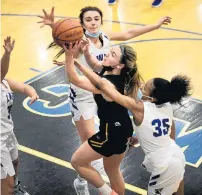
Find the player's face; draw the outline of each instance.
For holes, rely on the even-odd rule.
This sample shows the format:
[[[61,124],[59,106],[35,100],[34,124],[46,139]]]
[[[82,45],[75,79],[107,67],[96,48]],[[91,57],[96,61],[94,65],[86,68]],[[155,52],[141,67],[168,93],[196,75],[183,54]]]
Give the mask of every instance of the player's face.
[[[149,99],[152,90],[153,88],[153,79],[152,79],[148,81],[147,82],[144,86],[142,86],[141,90],[143,95],[142,99],[145,100],[149,100],[150,98]]]
[[[84,13],[83,23],[83,27],[89,32],[92,33],[96,33],[100,30],[101,24],[101,17],[99,13],[100,12],[94,11],[88,11]]]
[[[103,61],[103,65],[108,66],[113,66],[111,67],[118,65],[120,65],[120,60],[122,55],[121,50],[119,46],[113,46],[115,47],[111,47],[110,51],[105,57]]]

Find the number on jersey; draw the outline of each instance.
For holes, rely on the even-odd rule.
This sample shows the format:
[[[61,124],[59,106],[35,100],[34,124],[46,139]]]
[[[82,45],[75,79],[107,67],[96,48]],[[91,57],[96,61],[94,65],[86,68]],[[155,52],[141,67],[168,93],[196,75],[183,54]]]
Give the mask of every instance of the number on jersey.
[[[153,134],[154,137],[158,137],[163,135],[167,135],[170,127],[169,123],[169,119],[161,119],[163,120],[158,119],[154,119],[152,122],[152,126],[156,127],[155,128],[155,132]]]

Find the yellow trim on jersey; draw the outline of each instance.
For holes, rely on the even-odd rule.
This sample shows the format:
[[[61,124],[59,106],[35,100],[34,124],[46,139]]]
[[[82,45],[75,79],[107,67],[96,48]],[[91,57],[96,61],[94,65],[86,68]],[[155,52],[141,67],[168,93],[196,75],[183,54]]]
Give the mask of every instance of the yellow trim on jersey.
[[[95,147],[101,148],[103,146],[92,144],[91,145]]]
[[[106,142],[108,141],[108,123],[106,123],[106,130],[105,130],[106,132],[105,131],[106,139],[103,142],[96,142],[96,141],[90,140],[90,142],[98,145],[103,145]],[[99,146],[97,146],[98,148]],[[95,146],[95,145],[94,145]],[[101,146],[100,147],[101,147]]]

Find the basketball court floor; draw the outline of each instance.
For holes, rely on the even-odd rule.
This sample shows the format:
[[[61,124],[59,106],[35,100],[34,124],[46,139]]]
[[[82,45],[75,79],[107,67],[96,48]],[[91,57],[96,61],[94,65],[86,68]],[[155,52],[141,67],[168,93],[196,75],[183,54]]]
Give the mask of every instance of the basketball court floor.
[[[57,51],[45,49],[52,40],[50,27],[39,28],[37,15],[41,15],[43,8],[49,11],[54,5],[56,19],[67,17],[77,18],[80,9],[88,5],[97,6],[103,10],[104,20],[103,30],[120,31],[129,28],[157,22],[161,16],[172,16],[172,24],[163,27],[158,30],[133,39],[125,43],[134,47],[137,52],[139,68],[145,80],[160,76],[168,79],[179,73],[187,74],[192,80],[194,89],[192,98],[184,101],[182,106],[174,106],[176,129],[176,142],[184,151],[187,163],[185,178],[185,195],[202,195],[202,89],[201,85],[202,81],[202,0],[165,0],[161,7],[154,9],[150,7],[152,0],[120,0],[115,6],[108,6],[107,0],[62,0],[58,1],[50,0],[36,1],[26,0],[2,0],[1,21],[2,32],[1,37],[1,43],[6,36],[10,36],[16,40],[15,48],[12,54],[8,77],[19,81],[28,83],[36,89],[40,97],[36,103],[30,106],[26,97],[16,93],[14,97],[13,116],[16,136],[19,142],[20,170],[20,179],[28,192],[32,195],[75,195],[73,181],[77,175],[70,163],[71,156],[80,143],[76,129],[72,121],[67,96],[69,87],[63,67],[57,67],[53,65],[52,60]],[[126,155],[121,167],[126,183],[126,195],[146,195],[147,183],[150,175],[140,167],[143,159],[143,154],[140,147],[136,147]],[[98,161],[95,165],[107,181],[105,174]],[[90,191],[92,195],[99,193],[90,185]],[[94,123],[98,128],[98,118]],[[64,55],[59,60],[64,60]]]

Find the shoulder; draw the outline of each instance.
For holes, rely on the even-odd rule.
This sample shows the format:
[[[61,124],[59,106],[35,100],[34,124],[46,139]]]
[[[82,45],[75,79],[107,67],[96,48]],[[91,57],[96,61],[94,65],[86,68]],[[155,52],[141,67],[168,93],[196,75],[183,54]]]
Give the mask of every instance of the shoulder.
[[[107,32],[103,32],[101,33],[103,37],[104,38],[110,40],[111,38],[111,32],[109,31]]]

